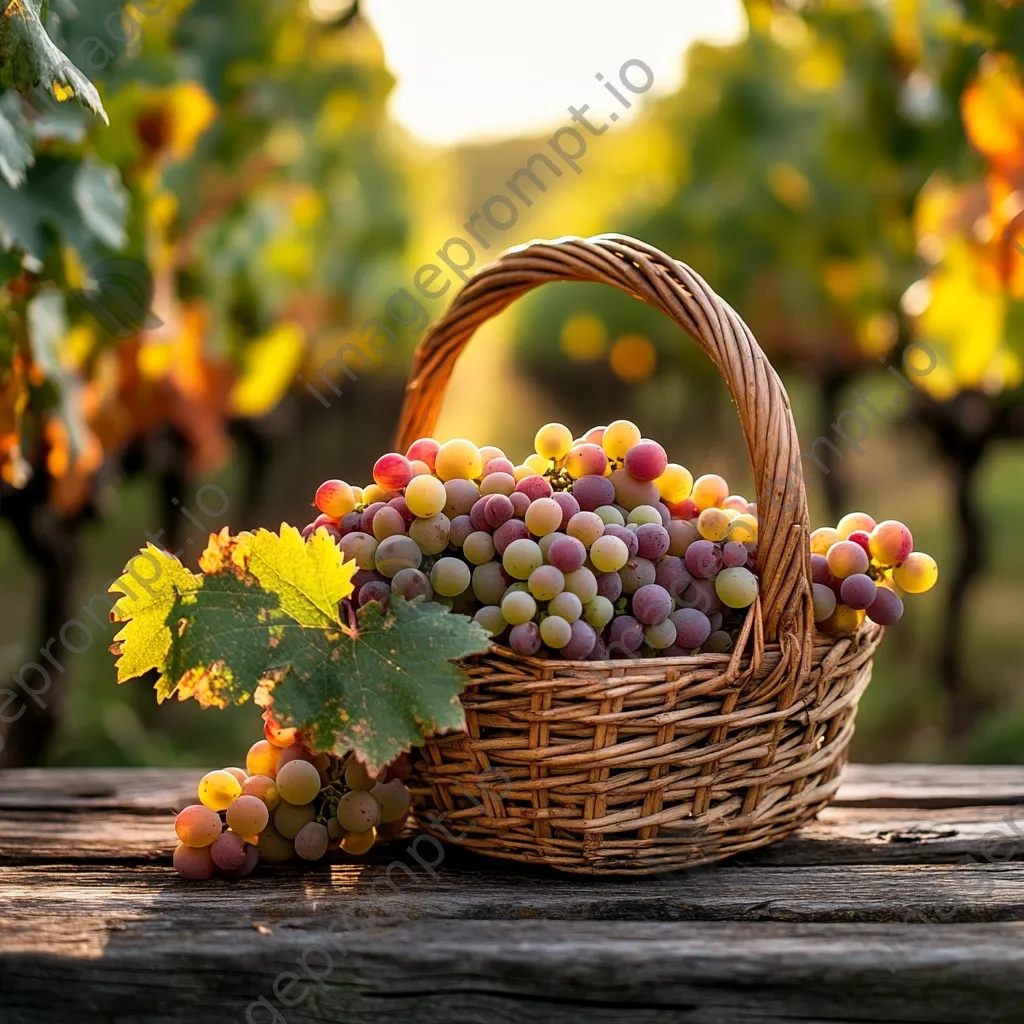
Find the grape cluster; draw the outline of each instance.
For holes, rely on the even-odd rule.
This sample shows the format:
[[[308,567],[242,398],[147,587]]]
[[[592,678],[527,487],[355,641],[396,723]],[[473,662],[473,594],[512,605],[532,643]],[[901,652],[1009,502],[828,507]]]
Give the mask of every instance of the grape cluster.
[[[904,611],[903,596],[928,592],[938,579],[938,568],[934,559],[926,553],[915,551],[911,531],[901,522],[892,519],[877,523],[863,511],[844,515],[835,528],[822,526],[810,536],[814,618],[822,631],[835,636],[853,632],[867,618],[878,624],[889,625],[899,621]]]
[[[368,852],[378,838],[396,837],[406,825],[411,799],[403,780],[410,772],[409,755],[402,755],[373,778],[358,759],[312,752],[295,729],[278,727],[269,711],[265,717],[265,738],[249,748],[245,769],[234,767],[208,772],[198,784],[198,803],[185,807],[177,816],[175,827],[179,842],[172,861],[182,878],[207,879],[218,873],[227,878],[241,878],[251,873],[260,861],[278,864],[297,858],[307,862],[321,861],[329,851],[339,849],[354,856]]]
[[[337,479],[324,482],[314,498],[321,515],[303,530],[304,537],[323,527],[356,564],[354,603],[359,606],[373,600],[385,607],[391,594],[440,602],[477,620],[494,639],[522,655],[590,659],[685,655],[698,651],[728,653],[748,607],[756,600],[757,509],[714,474],[694,479],[685,467],[670,462],[661,444],[645,438],[634,424],[623,419],[575,438],[565,425],[550,422],[536,433],[534,454],[516,465],[500,449],[457,438],[441,444],[429,437],[415,441],[405,454],[389,453],[376,460],[373,483],[362,489]]]

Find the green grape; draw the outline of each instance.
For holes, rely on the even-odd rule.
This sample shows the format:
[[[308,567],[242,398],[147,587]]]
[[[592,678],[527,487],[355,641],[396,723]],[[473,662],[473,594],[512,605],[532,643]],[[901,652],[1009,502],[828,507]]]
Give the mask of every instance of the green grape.
[[[244,836],[253,836],[259,834],[267,827],[269,820],[269,812],[266,804],[256,796],[248,795],[241,795],[226,810],[226,824],[235,832]]]
[[[340,798],[337,809],[337,820],[347,832],[364,832],[376,825],[379,819],[380,807],[376,800],[371,793],[364,790],[350,790]]]
[[[276,830],[287,839],[294,839],[300,829],[308,822],[314,820],[315,814],[312,804],[297,806],[282,800],[274,812],[273,823]]]
[[[495,605],[489,605],[480,608],[475,612],[474,618],[492,637],[500,635],[509,626],[504,618],[500,607]]]
[[[660,622],[645,626],[644,631],[645,640],[648,645],[656,650],[662,650],[672,645],[676,639],[676,627],[669,617]]]
[[[463,545],[463,551],[467,560],[475,565],[480,565],[492,561],[495,554],[495,550],[493,540],[490,534],[484,531],[476,531],[467,536]]]
[[[724,568],[717,576],[715,582],[716,593],[721,601],[729,607],[738,609],[747,607],[753,603],[758,593],[758,579],[754,574],[744,567]]]
[[[530,574],[528,582],[529,591],[534,598],[539,601],[548,601],[560,594],[565,589],[565,578],[563,573],[552,565],[541,565]]]
[[[583,606],[584,618],[599,632],[614,618],[614,606],[611,601],[599,595],[593,598]]]
[[[450,530],[450,520],[443,512],[427,518],[417,518],[409,527],[408,536],[417,544],[424,554],[432,555],[439,554],[448,546]],[[418,568],[418,564],[411,567]]]
[[[733,645],[733,641],[729,633],[723,630],[718,630],[711,634],[702,646],[702,650],[709,653],[728,654],[732,649]]]
[[[435,592],[445,597],[454,597],[464,592],[470,585],[472,577],[469,567],[462,561],[456,557],[448,556],[439,559],[434,563],[430,573],[430,582]]]
[[[626,522],[630,524],[642,525],[651,524],[662,525],[662,517],[660,511],[652,505],[647,504],[637,506],[629,512]]]
[[[540,547],[536,542],[528,539],[519,539],[514,541],[505,549],[502,559],[502,564],[506,572],[515,579],[522,580],[528,579],[531,573],[543,563],[543,555]]]
[[[542,640],[547,646],[557,650],[567,645],[572,637],[572,625],[563,618],[555,615],[549,615],[540,622],[540,632]]]
[[[577,596],[581,603],[585,604],[594,598],[598,592],[598,583],[594,572],[585,566],[583,566],[565,574],[565,590]]]
[[[404,819],[409,809],[411,802],[411,794],[400,778],[384,783],[379,783],[371,790],[371,794],[376,800],[380,807],[380,822],[386,824]]]
[[[616,572],[625,565],[629,557],[629,550],[624,542],[618,537],[608,535],[600,537],[591,544],[590,551],[590,559],[596,569],[600,572]]]
[[[299,805],[310,803],[317,797],[321,788],[321,777],[316,767],[307,761],[297,759],[289,762],[279,769],[276,784],[280,797],[288,803]]]
[[[217,770],[208,773],[203,777],[198,786],[198,795],[202,804],[213,811],[221,811],[226,809],[242,792],[241,784],[233,775],[223,770]]]
[[[531,620],[537,612],[536,600],[527,592],[510,589],[503,598],[500,607],[503,618],[510,624],[514,626]]]
[[[301,859],[312,862],[321,860],[327,853],[330,838],[327,828],[322,824],[315,822],[310,822],[302,827],[294,839],[294,848],[296,853]]]
[[[626,521],[619,509],[612,505],[602,505],[594,510],[595,514],[601,519],[605,526],[612,525],[624,526]]]
[[[280,834],[272,825],[268,825],[259,835],[257,845],[259,856],[262,861],[273,864],[285,863],[294,856],[294,847],[291,841]]]
[[[582,602],[576,594],[568,591],[563,591],[549,602],[548,611],[551,616],[559,617],[569,623],[575,622],[582,614]]]
[[[477,566],[472,572],[472,587],[474,595],[481,603],[489,605],[499,604],[508,586],[508,578],[499,562],[489,562]]]

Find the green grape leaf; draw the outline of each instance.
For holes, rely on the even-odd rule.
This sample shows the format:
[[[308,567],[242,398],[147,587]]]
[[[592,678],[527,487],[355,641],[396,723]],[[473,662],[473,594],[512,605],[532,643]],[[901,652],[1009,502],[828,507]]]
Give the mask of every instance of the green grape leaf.
[[[466,675],[451,661],[487,650],[489,637],[479,624],[465,616],[453,614],[439,604],[406,601],[393,595],[391,609],[383,615],[373,601],[361,608],[353,636],[340,637],[327,631],[306,638],[286,629],[275,652],[277,665],[290,668],[272,690],[275,719],[300,727],[317,749],[332,749],[338,754],[352,750],[375,773],[397,754],[436,732],[465,727],[464,711],[458,697],[466,685]]]
[[[151,545],[140,553],[110,589],[122,595],[112,608],[112,620],[126,623],[114,638],[119,683],[157,669],[157,699],[194,697],[205,707],[242,703],[258,695],[261,703],[272,703],[277,721],[303,729],[317,749],[354,750],[373,772],[432,733],[465,725],[459,695],[468,679],[453,661],[486,650],[490,642],[480,624],[435,604],[409,604],[399,597],[386,615],[372,602],[351,617],[341,615],[341,601],[352,594],[355,563],[346,561],[326,530],[319,530],[306,542],[295,528],[282,524],[279,535],[265,530],[231,536],[226,530],[212,539],[200,559],[201,575],[193,574],[175,558]]]
[[[25,173],[34,161],[31,144],[32,133],[24,118],[21,108],[21,100],[17,92],[7,92],[0,96],[0,175],[12,189],[16,189],[25,181]]]
[[[44,28],[41,16],[42,0],[0,0],[0,84],[23,91],[36,87],[61,103],[72,99],[110,124],[99,95],[94,85],[52,41]]]

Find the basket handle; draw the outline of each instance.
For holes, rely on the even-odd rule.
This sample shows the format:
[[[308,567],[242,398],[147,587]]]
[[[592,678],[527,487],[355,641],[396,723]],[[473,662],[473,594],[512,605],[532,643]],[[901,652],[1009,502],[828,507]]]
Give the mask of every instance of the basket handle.
[[[456,360],[478,326],[505,309],[515,299],[549,280],[608,283],[660,310],[693,337],[722,373],[737,406],[757,490],[759,527],[758,557],[762,580],[760,600],[767,639],[788,647],[791,639],[805,655],[810,649],[813,635],[809,575],[809,519],[796,429],[786,389],[744,322],[691,268],[649,245],[627,236],[609,234],[589,238],[569,237],[551,241],[537,241],[509,250],[474,276],[459,293],[443,317],[429,328],[417,346],[397,436],[397,450],[403,451],[417,438],[431,434]]]

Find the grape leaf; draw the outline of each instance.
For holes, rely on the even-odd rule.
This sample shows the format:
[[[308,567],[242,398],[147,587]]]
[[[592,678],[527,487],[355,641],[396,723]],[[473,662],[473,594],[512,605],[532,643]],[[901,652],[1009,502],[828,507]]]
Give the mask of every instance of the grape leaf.
[[[350,619],[340,612],[340,602],[351,594],[355,562],[346,562],[326,530],[319,530],[306,542],[295,528],[283,524],[279,535],[264,530],[232,536],[225,530],[213,537],[200,559],[201,575],[193,574],[172,556],[149,545],[110,589],[122,595],[112,608],[111,619],[126,623],[114,638],[119,683],[154,669],[160,673],[156,686],[158,699],[195,697],[204,707],[242,703],[259,693],[261,702],[272,701],[276,720],[302,729],[318,749],[354,750],[373,772],[435,731],[464,726],[464,716],[458,698],[467,678],[452,661],[487,649],[490,641],[480,625],[437,604],[410,604],[397,597],[387,615],[371,602]]]
[[[31,143],[31,132],[22,114],[20,98],[16,92],[7,92],[0,95],[0,174],[12,189],[16,189],[24,182],[26,169],[34,163]]]
[[[0,83],[23,91],[35,86],[60,102],[72,99],[110,124],[99,95],[93,84],[51,40],[44,27],[40,15],[43,0],[0,0]]]

